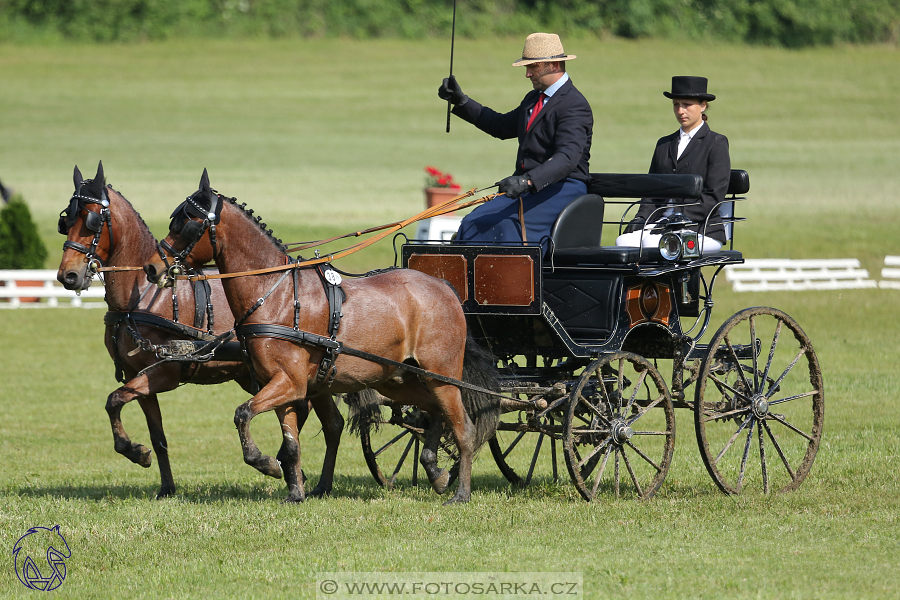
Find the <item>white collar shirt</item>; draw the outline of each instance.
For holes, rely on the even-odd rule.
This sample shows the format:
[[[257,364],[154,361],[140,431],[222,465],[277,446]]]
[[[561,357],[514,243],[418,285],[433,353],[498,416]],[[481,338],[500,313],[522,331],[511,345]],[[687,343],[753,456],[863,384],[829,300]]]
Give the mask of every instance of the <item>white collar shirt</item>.
[[[676,159],[679,160],[684,150],[693,138],[699,131],[703,124],[702,119],[700,123],[689,132],[685,132],[681,129],[679,129],[680,135]]]

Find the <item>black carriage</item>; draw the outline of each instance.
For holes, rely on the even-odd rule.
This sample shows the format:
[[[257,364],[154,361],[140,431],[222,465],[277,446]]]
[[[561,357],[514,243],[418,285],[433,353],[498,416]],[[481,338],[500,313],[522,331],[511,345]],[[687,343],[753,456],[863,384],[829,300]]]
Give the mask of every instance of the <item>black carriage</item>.
[[[691,410],[702,461],[718,487],[730,495],[755,486],[765,492],[795,490],[809,473],[821,438],[824,416],[824,398],[821,372],[811,342],[796,322],[784,312],[768,307],[745,308],[726,320],[707,343],[699,343],[711,322],[713,287],[725,266],[744,262],[741,253],[732,248],[701,254],[696,236],[670,218],[657,249],[601,246],[602,224],[621,224],[626,220],[604,221],[604,212],[617,205],[633,206],[637,197],[664,197],[686,202],[698,197],[703,179],[692,175],[595,175],[588,194],[572,202],[557,219],[549,244],[493,245],[407,241],[401,248],[402,265],[447,280],[458,290],[470,327],[479,342],[497,358],[505,412],[490,450],[504,476],[514,484],[528,485],[539,475],[558,479],[562,460],[581,495],[589,502],[599,493],[649,498],[660,488],[672,461],[675,444],[675,408]],[[385,422],[393,425],[378,444],[364,431],[363,450],[372,473],[381,484],[391,484],[409,468],[415,482],[420,440],[427,427],[427,417],[413,409],[385,409]],[[734,206],[750,188],[746,171],[733,171],[726,204],[729,226],[743,219],[733,218]],[[454,449],[449,442],[443,446],[451,462]]]

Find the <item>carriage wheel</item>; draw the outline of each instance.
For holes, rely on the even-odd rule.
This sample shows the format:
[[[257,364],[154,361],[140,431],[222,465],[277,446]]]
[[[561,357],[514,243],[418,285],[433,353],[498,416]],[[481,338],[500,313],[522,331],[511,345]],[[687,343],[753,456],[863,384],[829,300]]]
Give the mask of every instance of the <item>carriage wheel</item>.
[[[588,501],[603,492],[645,499],[651,498],[662,485],[672,460],[675,438],[675,416],[670,393],[659,371],[646,359],[628,352],[617,352],[597,359],[586,368],[570,396],[563,440],[563,448],[569,473],[579,492]]]
[[[530,424],[523,422],[519,419],[501,419],[500,428],[489,442],[489,446],[494,459],[505,478],[514,485],[522,487],[530,485],[536,473],[550,471],[554,482],[558,482],[558,441],[561,434],[552,432],[561,428],[559,420],[551,414],[539,419],[536,423]],[[532,427],[540,429],[536,433]],[[523,413],[510,413],[519,415]]]
[[[360,429],[360,436],[363,455],[371,473],[380,486],[389,488],[405,485],[430,485],[427,477],[419,462],[426,432],[430,424],[430,416],[416,407],[384,405],[380,407],[380,419],[377,425],[373,423]],[[438,466],[449,470],[451,475],[450,484],[456,479],[458,456],[456,447],[452,439],[442,436],[438,451]]]
[[[721,490],[728,494],[737,494],[750,487],[759,487],[764,492],[794,490],[801,484],[812,466],[821,438],[824,420],[824,392],[821,371],[809,338],[791,317],[779,310],[765,307],[755,307],[738,312],[722,325],[714,337],[700,370],[696,392],[695,419],[697,438],[701,455],[709,473]]]

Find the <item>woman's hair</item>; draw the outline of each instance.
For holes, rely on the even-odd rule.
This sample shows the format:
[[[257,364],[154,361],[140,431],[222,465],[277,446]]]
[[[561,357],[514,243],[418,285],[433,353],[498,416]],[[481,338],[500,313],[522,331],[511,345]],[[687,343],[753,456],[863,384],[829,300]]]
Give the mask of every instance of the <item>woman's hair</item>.
[[[700,101],[706,104],[706,108],[702,110],[702,114],[701,115],[703,122],[707,122],[707,116],[706,112],[709,108],[709,102],[705,101]]]

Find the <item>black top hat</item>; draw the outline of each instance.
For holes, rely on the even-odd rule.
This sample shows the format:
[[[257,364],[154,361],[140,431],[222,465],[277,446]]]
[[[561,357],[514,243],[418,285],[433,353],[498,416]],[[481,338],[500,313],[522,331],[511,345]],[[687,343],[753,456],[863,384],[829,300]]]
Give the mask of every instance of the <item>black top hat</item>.
[[[689,76],[672,76],[672,92],[662,92],[668,98],[681,98],[696,99],[704,101],[711,101],[715,99],[715,95],[707,93],[707,78],[703,77]]]

